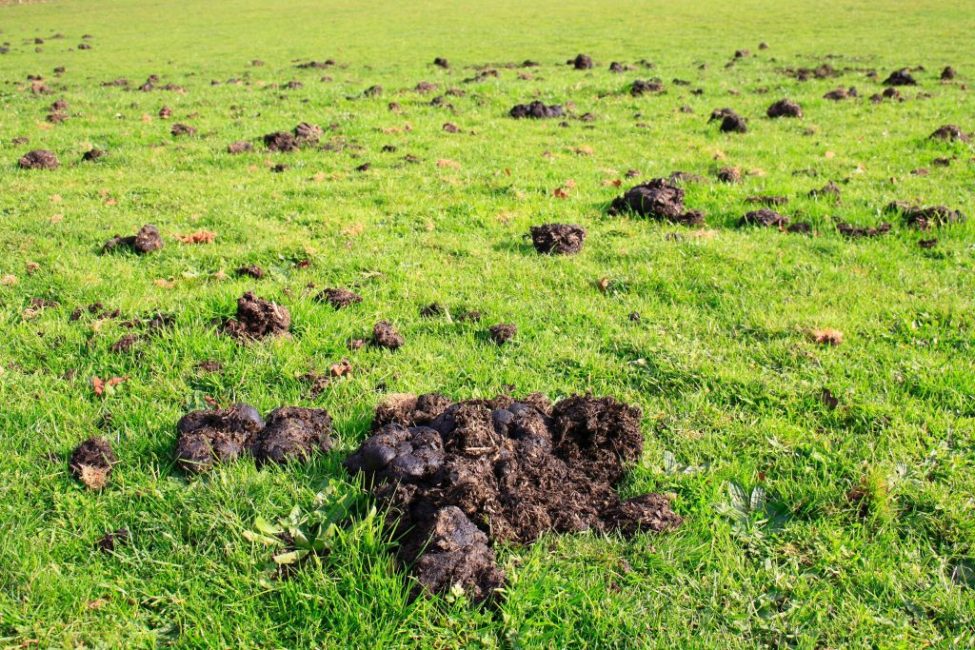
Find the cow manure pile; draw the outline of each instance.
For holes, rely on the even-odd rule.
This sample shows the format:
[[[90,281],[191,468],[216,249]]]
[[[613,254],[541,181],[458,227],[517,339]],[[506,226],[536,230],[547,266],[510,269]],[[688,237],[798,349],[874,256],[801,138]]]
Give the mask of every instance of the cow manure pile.
[[[291,314],[285,307],[257,297],[251,292],[247,292],[237,300],[236,318],[228,319],[223,325],[223,332],[239,340],[244,341],[274,336],[287,335],[291,324]]]
[[[565,115],[562,105],[545,105],[543,102],[535,100],[528,104],[520,104],[516,105],[510,110],[509,114],[512,118],[519,119],[545,119],[561,117]]]
[[[105,253],[123,249],[127,250],[140,254],[144,254],[156,251],[163,248],[164,242],[156,226],[149,224],[145,224],[135,235],[125,236],[120,236],[116,235],[104,243],[102,249]]]
[[[547,532],[570,534],[589,530],[631,536],[639,531],[662,532],[676,528],[682,521],[663,494],[648,494],[623,500],[615,490],[627,469],[640,459],[643,446],[640,409],[607,397],[573,396],[554,404],[538,394],[518,400],[503,396],[490,400],[472,400],[453,403],[443,395],[429,394],[420,396],[398,395],[377,407],[372,434],[344,463],[350,474],[363,476],[372,494],[388,510],[398,543],[397,558],[410,567],[422,590],[442,594],[459,584],[473,601],[489,600],[506,580],[498,564],[493,546],[500,543],[530,544]]]
[[[537,252],[544,254],[570,255],[578,253],[581,249],[586,236],[586,230],[578,225],[564,224],[546,224],[539,226],[531,227],[531,237],[533,245]]]

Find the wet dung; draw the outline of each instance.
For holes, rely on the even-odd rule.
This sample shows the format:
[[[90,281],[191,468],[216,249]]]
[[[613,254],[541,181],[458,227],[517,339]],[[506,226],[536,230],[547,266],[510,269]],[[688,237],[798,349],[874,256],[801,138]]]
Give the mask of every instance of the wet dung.
[[[573,396],[552,406],[543,396],[533,395],[518,401],[508,397],[452,403],[441,395],[395,397],[395,408],[379,407],[373,433],[344,463],[350,474],[364,474],[373,494],[391,513],[396,522],[399,560],[409,565],[423,592],[444,593],[458,583],[474,601],[489,599],[505,580],[497,565],[492,545],[500,543],[529,544],[548,532],[569,534],[589,530],[632,535],[639,531],[660,532],[675,528],[682,522],[664,495],[648,494],[623,501],[614,489],[628,468],[641,457],[643,445],[640,410],[609,398]]]
[[[569,255],[578,253],[581,249],[586,236],[586,230],[580,226],[569,224],[546,224],[539,226],[532,226],[531,231],[532,244],[538,253],[545,254]]]
[[[106,486],[113,467],[118,460],[109,442],[103,438],[92,437],[79,444],[71,453],[69,461],[69,468],[73,476],[89,489],[98,490]]]
[[[223,327],[223,332],[239,340],[247,340],[287,334],[291,324],[290,312],[284,307],[275,303],[256,297],[252,292],[247,292],[237,300],[236,318],[227,320]]]
[[[232,461],[245,454],[253,436],[264,429],[265,423],[257,410],[251,406],[244,404],[235,404],[229,408],[209,411],[194,411],[186,414],[178,422],[176,426],[179,435],[176,446],[175,455],[177,463],[187,472],[198,473],[208,470],[216,463]]]

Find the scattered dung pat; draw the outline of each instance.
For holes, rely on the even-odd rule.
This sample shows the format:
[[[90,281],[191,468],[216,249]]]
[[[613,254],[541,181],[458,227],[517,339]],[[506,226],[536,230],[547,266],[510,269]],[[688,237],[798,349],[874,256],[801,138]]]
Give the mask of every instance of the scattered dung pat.
[[[586,236],[586,230],[580,226],[568,224],[546,224],[531,227],[531,237],[535,250],[542,254],[556,254],[569,255],[578,253],[581,249]]]
[[[785,117],[800,118],[803,116],[802,109],[798,103],[789,99],[782,99],[772,104],[767,110],[767,116],[770,118],[776,118]]]
[[[900,213],[906,224],[921,230],[926,230],[933,227],[940,227],[955,223],[965,222],[966,218],[960,211],[951,209],[943,205],[923,207],[900,201],[893,201],[886,206],[884,211],[888,213]]]
[[[747,121],[730,108],[722,108],[712,111],[708,121],[720,121],[720,131],[728,133],[747,133]]]
[[[459,584],[473,601],[489,600],[505,582],[491,545],[499,543],[530,544],[545,533],[614,532],[629,536],[641,531],[662,532],[677,527],[683,519],[672,511],[668,497],[652,493],[623,501],[614,489],[628,468],[642,456],[641,410],[609,398],[573,396],[553,405],[537,394],[518,401],[508,397],[452,403],[441,395],[397,395],[392,405],[380,404],[373,423],[374,432],[344,463],[350,474],[363,474],[374,496],[390,511],[397,530],[399,559],[410,566],[422,591],[444,593]]]
[[[929,136],[932,139],[936,139],[948,141],[954,141],[971,142],[971,136],[961,130],[961,128],[955,125],[949,124],[940,127]]]
[[[247,292],[237,300],[236,318],[227,320],[224,324],[223,332],[240,340],[247,340],[287,334],[291,323],[290,312],[284,307],[257,297],[251,292]]]
[[[615,198],[609,209],[609,214],[614,215],[630,212],[653,219],[688,225],[701,225],[705,222],[703,213],[695,210],[687,211],[684,205],[684,190],[670,183],[665,179],[659,178],[630,188],[623,196]]]
[[[854,239],[863,238],[871,238],[878,237],[887,233],[891,230],[891,224],[884,222],[875,227],[861,227],[842,222],[836,225],[837,231],[842,235],[848,238]]]
[[[302,460],[319,451],[324,452],[331,448],[332,419],[325,410],[296,407],[281,407],[269,413],[265,428],[255,436],[252,445],[252,451],[259,465],[269,462],[281,464],[295,459]]]
[[[69,466],[72,474],[89,489],[99,490],[106,486],[114,465],[118,462],[117,458],[109,442],[103,438],[92,437],[79,444],[73,451],[70,457]]]
[[[790,221],[788,217],[782,215],[777,212],[767,208],[763,208],[758,210],[748,212],[740,220],[739,225],[744,226],[754,225],[757,226],[782,228],[788,226]]]
[[[128,236],[116,236],[106,242],[103,246],[103,252],[110,252],[120,248],[126,248],[138,254],[145,254],[159,250],[164,247],[164,242],[156,226],[150,224],[146,224],[140,228],[136,235]]]
[[[320,302],[326,302],[336,309],[340,309],[362,302],[362,297],[352,291],[342,288],[327,288],[321,292],[316,296],[316,300]]]

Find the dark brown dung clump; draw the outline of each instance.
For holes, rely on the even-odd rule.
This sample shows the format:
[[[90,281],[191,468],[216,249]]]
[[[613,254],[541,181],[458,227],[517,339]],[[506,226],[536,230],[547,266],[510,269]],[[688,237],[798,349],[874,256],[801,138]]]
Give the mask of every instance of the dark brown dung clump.
[[[325,410],[296,407],[283,407],[274,410],[268,416],[266,425],[262,431],[255,436],[252,446],[252,452],[260,465],[266,462],[283,463],[293,459],[304,459],[310,457],[315,451],[328,451],[331,447],[332,419]]]
[[[568,255],[577,253],[581,250],[586,234],[585,229],[577,225],[567,224],[546,224],[539,226],[532,226],[531,231],[531,236],[534,247],[541,254],[563,254]]]
[[[284,307],[257,297],[252,292],[248,292],[238,299],[237,304],[236,318],[227,320],[223,328],[224,332],[240,340],[256,339],[271,336],[286,334],[290,328],[291,320],[290,312]]]
[[[630,88],[630,94],[635,97],[647,94],[660,93],[663,89],[663,83],[658,79],[651,79],[649,80],[638,80],[634,81]]]
[[[739,224],[743,226],[754,225],[765,227],[786,227],[789,223],[790,219],[768,208],[763,208],[758,210],[747,212],[741,219]]]
[[[663,532],[682,523],[666,497],[654,493],[622,501],[614,489],[627,468],[640,458],[643,445],[640,410],[610,398],[570,397],[553,406],[537,394],[518,402],[508,397],[451,403],[444,397],[436,395],[413,398],[398,395],[395,409],[378,409],[373,434],[344,463],[351,474],[364,474],[372,493],[389,509],[397,527],[399,559],[408,564],[423,589],[442,594],[458,583],[474,601],[489,599],[504,582],[491,543],[530,544],[545,532],[572,533],[590,530],[631,535],[639,531]]]
[[[574,59],[570,59],[567,64],[571,65],[577,70],[593,69],[593,62],[590,56],[579,53]]]
[[[866,227],[856,226],[842,222],[836,225],[837,231],[842,235],[848,238],[854,239],[863,238],[871,238],[878,237],[887,233],[891,230],[891,224],[885,222],[880,224],[876,227]]]
[[[46,150],[33,150],[21,157],[18,162],[19,167],[23,169],[41,169],[52,170],[59,168],[59,161],[57,157],[53,152]]]
[[[194,411],[183,416],[177,424],[178,439],[175,454],[177,462],[186,471],[196,473],[208,470],[216,463],[231,461],[252,452],[258,464],[273,463],[304,462],[316,453],[328,451],[331,447],[332,419],[325,410],[286,406],[276,409],[269,414],[266,422],[255,408],[246,404],[236,404],[227,409]]]
[[[937,139],[949,141],[956,141],[969,142],[971,139],[969,135],[962,131],[960,127],[951,124],[947,124],[940,127],[930,135],[930,139]]]
[[[96,490],[103,488],[107,483],[114,464],[118,463],[117,458],[109,442],[103,438],[93,437],[84,441],[73,450],[69,460],[69,467],[73,475],[88,488]]]
[[[926,230],[932,227],[939,227],[954,223],[963,222],[967,218],[960,211],[951,209],[945,206],[933,206],[925,207],[912,205],[906,202],[893,201],[884,208],[886,213],[900,213],[907,225],[915,227],[921,230]]]
[[[892,72],[882,83],[886,86],[913,86],[918,84],[911,74],[909,68],[905,68]]]
[[[263,136],[263,141],[268,150],[273,151],[289,152],[298,150],[300,146],[299,140],[291,133],[283,131],[278,131]]]
[[[327,288],[321,292],[316,296],[316,300],[320,302],[327,302],[336,309],[340,309],[358,303],[362,302],[362,297],[352,291],[342,288]]]
[[[788,99],[782,99],[772,104],[767,110],[767,117],[772,118],[789,117],[800,118],[803,114],[800,105],[795,101]]]
[[[720,129],[722,132],[735,133],[747,133],[747,121],[730,108],[722,108],[720,109],[715,109],[711,114],[708,121],[720,121]]]
[[[499,323],[489,328],[488,333],[492,341],[498,345],[502,345],[513,339],[517,332],[517,328],[514,324],[506,323]]]
[[[374,326],[372,340],[373,344],[379,347],[395,350],[402,346],[405,342],[404,338],[394,327],[391,323],[384,321],[380,321]]]
[[[163,248],[164,244],[163,240],[156,226],[150,224],[146,224],[140,228],[136,235],[132,236],[116,236],[106,241],[103,247],[103,252],[110,252],[119,248],[127,248],[138,254],[144,254],[158,250]]]
[[[564,111],[561,105],[546,105],[540,101],[533,101],[528,104],[520,104],[516,105],[510,110],[509,114],[512,118],[519,119],[523,119],[527,118],[538,119],[554,118],[564,116]]]
[[[704,223],[704,215],[699,211],[686,211],[684,204],[684,190],[670,183],[665,179],[658,178],[631,188],[612,202],[608,213],[612,215],[630,212],[654,219],[690,225],[699,225]]]

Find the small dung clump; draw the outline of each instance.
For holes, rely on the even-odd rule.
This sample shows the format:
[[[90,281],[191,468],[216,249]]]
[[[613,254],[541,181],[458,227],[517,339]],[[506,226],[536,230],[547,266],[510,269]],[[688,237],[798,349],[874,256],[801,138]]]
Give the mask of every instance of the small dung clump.
[[[93,147],[87,151],[82,155],[82,161],[87,162],[92,162],[100,159],[107,155],[107,152],[101,149]]]
[[[535,100],[528,104],[520,104],[516,105],[510,110],[509,114],[512,118],[519,119],[531,118],[532,119],[546,119],[559,117],[563,117],[565,113],[561,105],[545,105],[543,102]]]
[[[74,477],[90,489],[99,490],[106,486],[113,467],[118,460],[109,442],[101,437],[91,437],[80,444],[72,451],[69,461],[69,468]]]
[[[227,150],[228,154],[236,155],[253,151],[253,145],[247,141],[235,141],[228,145]]]
[[[609,209],[609,214],[614,215],[630,212],[653,219],[688,225],[700,225],[704,223],[704,215],[699,211],[687,211],[684,205],[684,190],[662,178],[658,178],[635,186],[625,192],[623,196],[614,199]]]
[[[433,62],[435,66],[445,69],[449,69],[450,65],[447,59],[442,57],[436,57]]]
[[[116,236],[106,241],[103,247],[103,252],[110,252],[120,248],[126,248],[138,254],[145,254],[159,250],[164,247],[164,242],[158,229],[155,225],[147,224],[142,226],[135,236]]]
[[[935,139],[947,141],[952,141],[971,142],[971,136],[960,129],[957,125],[947,124],[940,127],[930,135],[930,139]]]
[[[295,407],[282,407],[272,411],[268,416],[263,430],[256,434],[251,445],[251,449],[259,465],[269,462],[281,464],[294,460],[304,461],[316,452],[327,452],[331,447],[332,420],[326,410]]]
[[[594,64],[592,59],[590,56],[580,53],[573,59],[568,60],[567,64],[573,66],[577,70],[583,70],[592,69]]]
[[[747,133],[747,121],[733,110],[729,108],[722,108],[712,111],[708,121],[720,121],[720,131],[728,133]]]
[[[918,84],[911,74],[909,68],[903,68],[893,72],[881,83],[886,86],[914,86]]]
[[[664,87],[660,79],[651,79],[649,80],[638,80],[634,81],[629,90],[630,94],[635,97],[641,96],[645,94],[653,94],[662,92]]]
[[[290,312],[284,307],[275,303],[256,297],[252,292],[247,292],[237,300],[236,318],[227,320],[223,326],[223,332],[239,340],[243,341],[287,334],[291,324]]]
[[[801,118],[803,115],[800,105],[796,102],[790,99],[782,99],[769,106],[766,113],[769,118],[778,118],[782,117]]]
[[[327,288],[319,293],[316,297],[317,302],[326,302],[336,309],[340,309],[362,302],[361,296],[349,290],[342,288]]]
[[[730,184],[735,184],[741,181],[741,177],[742,177],[740,169],[736,167],[721,168],[717,173],[717,179],[722,182]]]
[[[263,142],[269,151],[288,152],[297,151],[300,147],[300,141],[291,133],[283,131],[278,131],[267,134],[263,136]]]
[[[640,410],[609,397],[572,396],[554,405],[538,393],[518,400],[503,396],[490,400],[471,400],[454,403],[442,395],[398,395],[377,407],[372,434],[344,463],[351,475],[363,475],[374,497],[389,511],[398,542],[397,558],[410,567],[423,593],[446,593],[458,584],[473,601],[489,600],[505,582],[492,546],[499,543],[530,544],[546,533],[569,534],[590,530],[631,536],[641,531],[660,533],[677,527],[682,521],[663,494],[647,494],[623,500],[615,490],[628,468],[639,460],[643,447]]]
[[[744,226],[754,225],[754,226],[782,228],[788,226],[790,221],[788,217],[784,216],[773,210],[767,208],[763,208],[758,210],[748,212],[740,220],[739,225]]]
[[[396,330],[392,324],[386,321],[380,321],[373,327],[372,341],[375,346],[392,350],[399,349],[405,342],[404,337]]]
[[[498,345],[502,345],[513,339],[517,332],[517,328],[514,324],[506,323],[500,323],[489,327],[489,335],[492,341]]]
[[[52,152],[48,150],[33,150],[22,156],[18,161],[19,167],[23,169],[36,169],[53,170],[58,168],[60,163],[56,155]]]
[[[570,255],[578,253],[581,249],[586,236],[586,230],[580,226],[569,224],[556,224],[552,223],[531,227],[531,237],[534,248],[541,254],[551,254]]]
[[[181,123],[176,123],[171,128],[171,134],[176,137],[185,136],[191,136],[196,134],[197,130],[195,127]]]
[[[947,81],[955,79],[957,75],[956,70],[950,65],[945,67],[942,71],[940,75],[940,80]]]
[[[855,226],[844,222],[836,223],[836,230],[843,236],[851,239],[870,238],[878,237],[887,233],[891,230],[891,224],[884,222],[875,227],[867,227]]]

